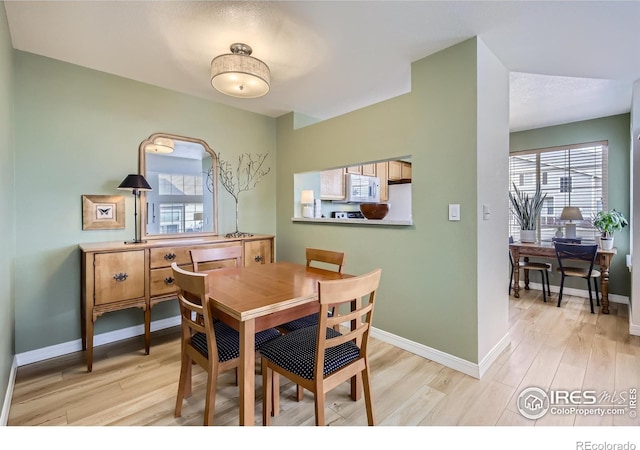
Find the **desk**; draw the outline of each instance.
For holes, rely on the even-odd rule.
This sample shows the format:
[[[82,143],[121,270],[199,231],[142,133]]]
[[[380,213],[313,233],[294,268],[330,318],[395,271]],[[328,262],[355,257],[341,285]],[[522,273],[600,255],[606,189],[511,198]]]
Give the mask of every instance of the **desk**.
[[[519,276],[518,263],[521,257],[537,257],[557,260],[554,246],[550,243],[537,244],[521,243],[517,243],[509,244],[510,249],[516,269],[514,272],[514,297],[519,298]],[[599,247],[596,258],[595,263],[600,266],[601,276],[601,290],[602,294],[601,311],[604,314],[609,314],[608,285],[609,283],[609,270],[611,259],[618,252],[615,248],[611,250],[604,250]]]
[[[240,425],[253,425],[255,421],[255,333],[319,311],[317,287],[318,281],[346,278],[350,275],[314,268],[308,268],[304,265],[285,262],[278,262],[270,264],[256,265],[248,267],[213,270],[208,272],[209,296],[213,304],[215,316],[238,331],[240,335],[240,361],[238,373],[240,421]],[[352,398],[356,399],[360,394],[359,383],[352,383]]]

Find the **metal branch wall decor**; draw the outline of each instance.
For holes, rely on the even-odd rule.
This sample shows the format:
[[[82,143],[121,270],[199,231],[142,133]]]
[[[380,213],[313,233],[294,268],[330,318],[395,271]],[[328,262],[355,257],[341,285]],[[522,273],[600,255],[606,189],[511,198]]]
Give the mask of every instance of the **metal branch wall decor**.
[[[236,168],[234,169],[229,161],[222,159],[220,152],[218,156],[220,181],[225,190],[232,196],[235,202],[235,232],[227,233],[225,237],[241,237],[252,236],[252,233],[239,232],[239,199],[240,193],[252,190],[270,171],[270,167],[265,167],[265,161],[269,153],[244,153],[239,156]]]

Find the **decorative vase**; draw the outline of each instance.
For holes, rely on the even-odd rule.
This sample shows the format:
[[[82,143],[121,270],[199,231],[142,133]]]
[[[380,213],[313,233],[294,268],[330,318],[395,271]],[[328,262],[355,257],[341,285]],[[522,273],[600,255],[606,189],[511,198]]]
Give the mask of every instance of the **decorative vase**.
[[[612,250],[613,248],[614,243],[614,239],[613,237],[607,238],[601,237],[600,240],[600,245],[603,250]]]
[[[536,241],[536,230],[520,230],[520,238],[521,242],[526,243],[535,243]]]

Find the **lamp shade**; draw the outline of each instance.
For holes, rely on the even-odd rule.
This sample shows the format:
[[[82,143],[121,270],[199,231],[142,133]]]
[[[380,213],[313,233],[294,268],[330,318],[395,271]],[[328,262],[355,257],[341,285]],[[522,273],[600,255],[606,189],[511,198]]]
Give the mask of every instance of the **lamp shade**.
[[[560,220],[583,220],[583,217],[579,208],[577,207],[564,207],[560,216]]]
[[[122,182],[118,187],[118,189],[131,189],[136,190],[149,191],[153,189],[151,187],[143,176],[139,174],[129,174]]]
[[[312,190],[303,190],[301,194],[301,203],[304,204],[313,204],[314,202],[314,191]]]
[[[240,43],[235,43],[230,46],[231,53],[218,56],[211,61],[211,83],[214,88],[223,93],[230,96],[242,98],[253,98],[260,97],[268,93],[270,88],[270,71],[268,66],[262,61],[251,56],[252,50],[248,45]]]

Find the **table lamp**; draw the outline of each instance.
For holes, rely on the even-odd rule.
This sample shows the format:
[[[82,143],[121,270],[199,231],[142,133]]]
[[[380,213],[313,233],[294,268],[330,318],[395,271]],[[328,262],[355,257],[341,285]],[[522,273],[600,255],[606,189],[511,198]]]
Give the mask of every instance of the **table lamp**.
[[[577,207],[564,207],[560,216],[560,220],[569,221],[565,224],[566,238],[576,238],[576,224],[571,221],[576,220],[583,220],[583,217],[579,208]]]
[[[151,187],[143,176],[139,174],[129,174],[117,188],[126,190],[131,189],[134,196],[134,224],[135,232],[134,240],[130,241],[125,241],[125,244],[133,244],[147,242],[139,239],[139,225],[137,207],[140,195],[140,191],[149,191],[153,189]]]
[[[314,190],[303,190],[301,194],[301,204],[303,205],[302,214],[303,218],[314,218],[312,205],[314,202]]]

